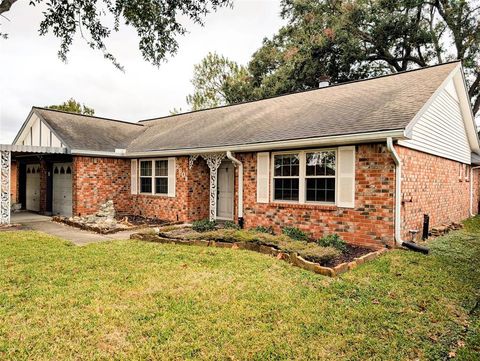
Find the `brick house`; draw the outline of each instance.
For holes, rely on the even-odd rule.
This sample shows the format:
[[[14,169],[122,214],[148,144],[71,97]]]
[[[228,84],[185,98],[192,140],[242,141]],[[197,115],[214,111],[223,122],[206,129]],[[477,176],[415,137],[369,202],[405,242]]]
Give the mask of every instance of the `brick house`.
[[[33,107],[12,145],[0,145],[3,172],[2,219],[8,222],[10,200],[25,209],[47,214],[84,215],[94,213],[106,200],[113,200],[117,211],[174,221],[187,222],[207,218],[239,222],[245,229],[260,225],[273,227],[277,232],[285,225],[296,226],[318,237],[335,232],[350,243],[378,247],[410,240],[412,230],[421,230],[424,214],[429,214],[431,225],[460,221],[478,212],[479,196],[479,178],[475,165],[480,164],[480,145],[460,62],[447,64],[360,81],[351,82],[283,96],[131,123]]]

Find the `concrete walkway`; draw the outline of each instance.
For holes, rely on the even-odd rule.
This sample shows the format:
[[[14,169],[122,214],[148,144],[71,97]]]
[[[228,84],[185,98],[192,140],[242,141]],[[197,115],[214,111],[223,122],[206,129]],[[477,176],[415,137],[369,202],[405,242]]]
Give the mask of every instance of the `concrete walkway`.
[[[63,224],[51,221],[51,217],[44,216],[27,212],[22,212],[20,213],[12,214],[11,223],[21,224],[21,229],[39,231],[70,241],[76,245],[86,245],[92,243],[96,243],[105,241],[129,239],[130,235],[142,231],[138,229],[136,230],[123,231],[112,234],[105,235],[83,230]]]

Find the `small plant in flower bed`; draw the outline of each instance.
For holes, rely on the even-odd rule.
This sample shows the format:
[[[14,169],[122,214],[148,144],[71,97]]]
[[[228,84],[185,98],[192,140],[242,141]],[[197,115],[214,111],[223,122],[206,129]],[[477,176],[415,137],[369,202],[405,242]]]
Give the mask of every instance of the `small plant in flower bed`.
[[[204,220],[201,220],[193,222],[192,227],[193,230],[197,232],[205,232],[215,230],[217,225],[215,221],[211,221],[207,219],[202,219]]]
[[[295,240],[302,241],[306,241],[310,240],[308,234],[296,227],[285,227],[282,229],[282,233],[287,236]]]
[[[220,242],[251,242],[261,245],[273,247],[287,253],[296,253],[305,259],[322,264],[326,264],[332,261],[342,253],[333,247],[326,247],[320,246],[314,242],[301,241],[295,240],[284,234],[280,235],[272,235],[267,233],[257,232],[253,230],[247,230],[221,229],[213,231],[200,233],[192,233],[185,238],[209,240]]]
[[[317,240],[316,243],[324,247],[332,247],[337,249],[343,253],[347,252],[347,245],[345,241],[337,234],[331,234]]]
[[[237,230],[241,228],[238,225],[232,221],[226,221],[225,223],[224,221],[223,228],[226,229],[235,229]]]
[[[253,230],[251,231],[261,233],[265,233],[269,234],[274,235],[274,232],[273,227],[269,226],[269,227],[262,226],[258,226],[251,229]]]

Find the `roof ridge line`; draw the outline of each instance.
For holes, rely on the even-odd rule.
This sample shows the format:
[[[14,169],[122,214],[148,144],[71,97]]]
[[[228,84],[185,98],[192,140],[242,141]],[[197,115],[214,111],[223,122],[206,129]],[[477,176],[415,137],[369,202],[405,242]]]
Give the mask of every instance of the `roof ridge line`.
[[[143,127],[144,125],[137,122],[130,122],[122,120],[103,117],[96,116],[94,115],[90,115],[72,112],[55,109],[52,109],[45,107],[32,106],[32,109],[42,110],[55,112],[67,114],[92,118],[104,120],[109,121],[117,122],[125,124],[129,124],[137,126],[141,126]]]
[[[376,77],[352,80],[334,84],[321,88],[315,88],[271,96],[260,99],[244,101],[232,104],[228,104],[220,106],[209,108],[189,111],[181,113],[152,118],[149,118],[137,121],[137,123],[141,123],[176,117],[178,116],[195,113],[217,109],[220,109],[246,104],[282,97],[310,92],[323,90],[341,86],[346,85],[363,82],[394,76],[401,75],[418,71],[425,70],[455,63],[461,63],[461,60],[452,60],[444,63],[402,71],[400,72],[381,75]]]

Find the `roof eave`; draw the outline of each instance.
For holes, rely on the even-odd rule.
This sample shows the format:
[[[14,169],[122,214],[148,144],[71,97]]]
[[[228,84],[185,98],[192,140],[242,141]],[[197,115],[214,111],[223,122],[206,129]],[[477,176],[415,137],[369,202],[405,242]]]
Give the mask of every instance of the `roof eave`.
[[[177,156],[230,151],[235,152],[246,152],[267,151],[285,149],[320,147],[379,142],[386,141],[387,138],[390,137],[396,140],[403,139],[407,139],[404,129],[397,129],[383,131],[332,136],[300,139],[258,143],[222,146],[193,148],[158,150],[135,152],[127,152],[124,156],[128,158],[162,156]]]

